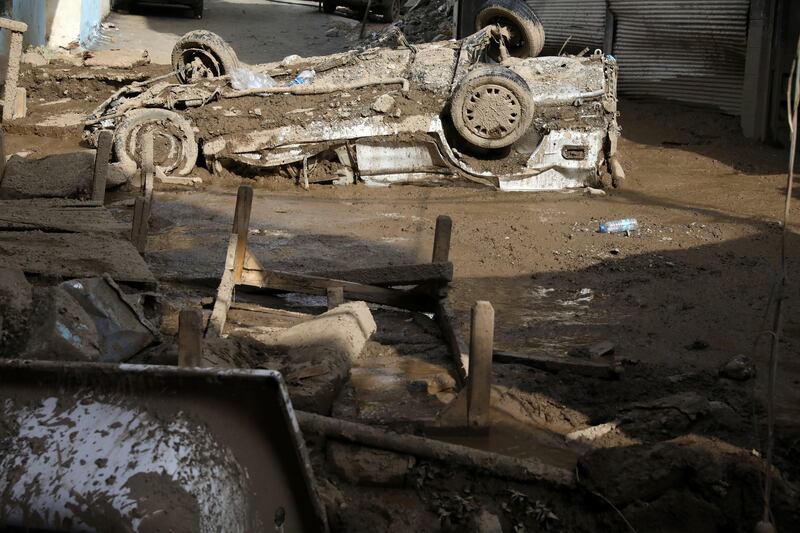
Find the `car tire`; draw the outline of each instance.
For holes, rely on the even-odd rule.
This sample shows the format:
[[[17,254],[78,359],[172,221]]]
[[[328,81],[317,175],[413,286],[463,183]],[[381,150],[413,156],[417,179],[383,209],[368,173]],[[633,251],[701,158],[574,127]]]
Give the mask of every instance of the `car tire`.
[[[121,170],[129,178],[134,177],[140,168],[141,134],[152,130],[154,137],[154,162],[165,175],[185,176],[195,168],[198,155],[198,146],[191,123],[187,119],[175,112],[169,110],[153,108],[145,108],[128,111],[114,133],[114,151]]]
[[[520,0],[486,0],[480,7],[475,18],[474,30],[478,31],[488,26],[499,24],[509,29],[511,36],[506,46],[510,55],[519,58],[537,57],[544,47],[545,39],[544,27],[531,8],[525,3]],[[489,56],[498,61],[500,55],[498,46],[494,45],[489,48]]]
[[[399,0],[384,0],[387,2],[381,8],[380,14],[381,14],[385,23],[391,23],[397,20],[400,16],[401,4]]]
[[[228,74],[239,66],[239,60],[234,50],[220,37],[212,32],[205,30],[194,30],[183,35],[175,44],[172,51],[172,67],[181,83],[190,83],[199,79],[216,77]]]
[[[509,146],[523,136],[532,122],[534,105],[529,87],[525,80],[507,67],[496,65],[479,67],[468,74],[459,82],[452,95],[449,108],[452,121],[456,131],[466,142],[475,147],[486,149],[497,149]]]
[[[335,1],[333,0],[324,0],[322,4],[322,11],[327,14],[332,14],[336,11],[337,5]]]

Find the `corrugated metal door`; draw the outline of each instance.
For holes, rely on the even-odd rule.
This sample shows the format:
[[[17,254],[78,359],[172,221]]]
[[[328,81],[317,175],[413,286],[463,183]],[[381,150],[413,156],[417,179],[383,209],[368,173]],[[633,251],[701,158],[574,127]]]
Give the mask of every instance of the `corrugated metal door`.
[[[609,7],[616,17],[616,28],[613,51],[619,62],[619,89],[622,94],[662,97],[686,102],[713,106],[732,114],[740,114],[747,39],[749,0],[608,0]],[[550,30],[545,23],[545,31]]]
[[[592,51],[603,46],[606,23],[607,4],[606,0],[527,0],[527,4],[531,7],[541,21],[545,29],[545,45],[544,54],[556,54],[569,39],[565,50],[569,52],[577,52],[587,47]]]

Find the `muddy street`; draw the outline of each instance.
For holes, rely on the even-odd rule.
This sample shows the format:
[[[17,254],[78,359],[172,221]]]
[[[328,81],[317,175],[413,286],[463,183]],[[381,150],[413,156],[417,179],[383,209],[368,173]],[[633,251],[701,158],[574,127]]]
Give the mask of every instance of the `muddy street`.
[[[626,60],[626,10],[619,8],[613,54],[581,48],[590,30],[552,52],[553,13],[537,3],[497,0],[477,4],[435,0],[372,6],[363,40],[357,35],[364,7],[329,2],[208,0],[189,9],[118,2],[90,38],[69,46],[25,47],[12,112],[4,109],[0,179],[0,495],[0,528],[160,531],[511,531],[620,532],[794,531],[800,528],[800,312],[800,292],[792,274],[800,271],[800,228],[794,202],[783,226],[789,152],[785,139],[763,142],[746,135],[743,117],[688,99],[633,92],[621,77],[638,75]],[[478,11],[467,34],[451,23],[454,8]],[[33,40],[33,32],[0,18],[0,27]],[[604,232],[609,222],[636,219],[630,231]],[[787,282],[778,292],[783,254]]]

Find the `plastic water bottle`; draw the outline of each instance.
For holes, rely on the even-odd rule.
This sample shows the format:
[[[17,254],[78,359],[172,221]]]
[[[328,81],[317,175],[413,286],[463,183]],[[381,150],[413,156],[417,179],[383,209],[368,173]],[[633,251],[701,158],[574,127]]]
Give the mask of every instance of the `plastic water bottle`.
[[[625,233],[637,230],[638,228],[638,223],[636,219],[630,218],[632,219],[624,219],[616,220],[600,223],[599,228],[599,233]]]
[[[311,81],[315,78],[315,74],[316,74],[314,70],[305,70],[296,75],[296,76],[289,84],[290,86],[303,84]]]

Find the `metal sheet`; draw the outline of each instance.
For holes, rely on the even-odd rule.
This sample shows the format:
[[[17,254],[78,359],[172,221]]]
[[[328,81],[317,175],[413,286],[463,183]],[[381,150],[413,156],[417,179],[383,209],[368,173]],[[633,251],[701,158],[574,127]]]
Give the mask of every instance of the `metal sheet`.
[[[528,4],[541,21],[545,30],[545,54],[557,54],[564,44],[568,42],[565,51],[575,53],[587,47],[592,51],[603,46],[605,33],[607,9],[606,0],[526,0]]]
[[[740,114],[746,47],[749,0],[706,0],[702,2],[691,0],[609,0],[609,6],[616,18],[616,33],[613,51],[619,62],[619,90],[622,95],[661,97],[695,104],[710,105],[731,114]]]
[[[79,364],[0,360],[0,512],[0,527],[21,526],[37,529],[113,531],[319,531],[327,528],[299,428],[280,374],[275,371],[190,369],[137,365]]]

